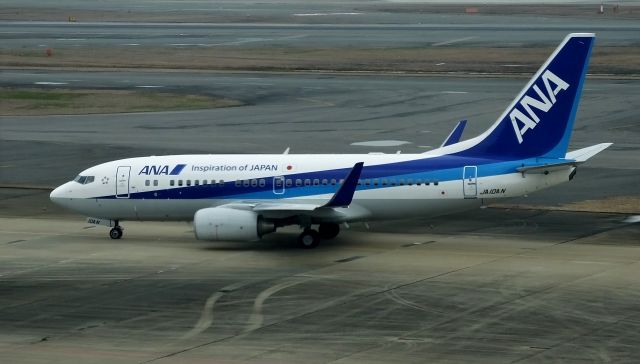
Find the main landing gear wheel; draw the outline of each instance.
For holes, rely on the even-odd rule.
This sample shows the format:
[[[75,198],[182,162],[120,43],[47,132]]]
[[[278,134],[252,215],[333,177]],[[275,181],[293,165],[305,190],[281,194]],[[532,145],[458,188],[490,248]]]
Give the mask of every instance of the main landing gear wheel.
[[[314,248],[318,246],[320,242],[320,238],[319,234],[315,230],[307,228],[299,236],[298,241],[301,247],[306,249],[310,249]]]
[[[121,227],[119,226],[117,226],[111,229],[109,234],[112,239],[119,239],[122,237],[123,233],[123,231]]]
[[[340,230],[340,228],[338,224],[332,223],[328,223],[324,224],[320,224],[319,227],[318,232],[319,230],[319,235],[324,239],[330,239],[334,238],[339,234]]]

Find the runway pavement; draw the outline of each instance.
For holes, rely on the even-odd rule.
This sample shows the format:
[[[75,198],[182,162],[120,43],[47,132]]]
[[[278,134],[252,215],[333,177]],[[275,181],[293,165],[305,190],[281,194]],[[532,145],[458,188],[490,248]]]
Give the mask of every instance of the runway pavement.
[[[568,33],[581,31],[598,33],[598,45],[603,46],[622,46],[637,45],[640,28],[637,21],[613,20],[602,20],[595,23],[590,19],[552,19],[542,22],[536,17],[518,17],[509,22],[495,23],[490,17],[472,21],[467,17],[460,21],[436,15],[421,15],[420,19],[409,21],[394,21],[389,24],[350,22],[345,24],[247,23],[145,23],[91,22],[79,23],[57,22],[28,22],[0,21],[0,49],[41,49],[48,46],[56,49],[73,48],[109,48],[116,47],[129,49],[151,47],[159,48],[222,47],[240,47],[263,48],[273,47],[300,48],[372,48],[455,47],[520,47],[526,45],[553,46]]]
[[[640,174],[640,129],[636,107],[640,92],[638,80],[587,79],[570,148],[579,148],[602,142],[616,143],[581,168],[572,182],[511,202],[521,208],[491,207],[439,218],[356,224],[313,251],[297,249],[295,228],[286,229],[257,243],[209,243],[195,240],[190,223],[124,222],[125,237],[117,241],[109,240],[106,228],[86,225],[82,217],[56,207],[48,199],[48,188],[67,181],[88,166],[124,157],[184,153],[280,153],[290,146],[292,153],[415,153],[438,147],[459,119],[469,119],[463,139],[486,130],[528,80],[524,78],[440,77],[365,74],[161,71],[133,70],[106,72],[4,69],[0,74],[0,85],[7,87],[130,89],[224,96],[244,101],[245,106],[221,109],[148,113],[32,116],[0,116],[0,363],[136,363],[159,362],[441,363],[636,362],[640,352],[640,227],[634,214],[571,211],[572,206],[598,201],[638,201]],[[261,24],[85,24],[0,22],[0,48],[65,47],[202,47],[207,46],[269,47],[430,46],[494,46],[553,45],[569,31],[594,30],[592,21],[582,18],[481,16],[366,12],[349,15],[365,2],[326,2],[286,1],[271,5],[252,1],[217,2],[181,1],[182,14],[218,14],[261,17]],[[119,11],[130,6],[147,13],[176,11],[176,2],[64,0],[59,9]],[[637,45],[638,23],[598,21],[598,45]],[[42,2],[8,0],[5,6],[41,9]],[[305,24],[287,25],[297,14],[317,14]],[[267,24],[264,19],[284,19],[288,22]],[[368,141],[396,146],[375,147]]]
[[[34,210],[31,216],[13,217],[3,208],[0,222],[0,361],[28,363],[77,361],[99,363],[194,362],[303,362],[307,363],[408,362],[476,362],[499,363],[554,361],[634,362],[640,352],[639,268],[640,252],[640,225],[623,222],[622,215],[489,209],[428,221],[372,226],[371,232],[358,225],[312,252],[296,248],[294,231],[272,236],[260,243],[207,243],[194,240],[191,227],[185,223],[126,223],[125,240],[110,241],[106,229],[86,225],[78,219],[58,215],[54,207],[46,212]],[[29,211],[37,197],[22,196],[19,211]]]

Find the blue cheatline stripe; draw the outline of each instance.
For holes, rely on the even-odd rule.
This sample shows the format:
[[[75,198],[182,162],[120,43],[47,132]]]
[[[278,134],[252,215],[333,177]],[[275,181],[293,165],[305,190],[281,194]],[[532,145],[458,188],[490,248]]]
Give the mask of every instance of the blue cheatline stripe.
[[[525,165],[539,164],[538,159],[534,158],[511,161],[501,161],[476,158],[464,158],[452,156],[442,156],[411,161],[392,163],[383,165],[365,166],[361,172],[360,179],[378,179],[378,185],[364,185],[357,186],[357,191],[394,187],[389,184],[385,186],[381,185],[381,179],[406,179],[421,180],[425,182],[442,182],[462,179],[463,166],[478,166],[478,177],[484,177],[517,172],[516,168]],[[265,176],[265,186],[235,186],[236,181],[225,182],[223,186],[213,185],[186,186],[173,188],[131,193],[129,199],[222,199],[239,200],[291,198],[324,194],[334,194],[340,186],[324,185],[315,186],[285,187],[285,194],[273,194],[273,176]],[[286,175],[286,179],[296,180],[333,179],[339,180],[344,179],[351,170],[351,168],[340,169],[302,173]],[[114,199],[114,195],[98,197],[104,199]],[[202,176],[208,179],[212,177]]]

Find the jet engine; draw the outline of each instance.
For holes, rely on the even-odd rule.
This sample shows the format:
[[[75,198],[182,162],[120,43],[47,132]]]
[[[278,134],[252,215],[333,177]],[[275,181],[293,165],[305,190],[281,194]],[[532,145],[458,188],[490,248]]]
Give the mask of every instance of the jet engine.
[[[252,211],[240,210],[222,207],[199,209],[194,216],[194,228],[196,238],[200,240],[221,241],[254,241],[258,240],[264,235],[275,231],[276,229],[273,223],[266,221],[259,215]]]

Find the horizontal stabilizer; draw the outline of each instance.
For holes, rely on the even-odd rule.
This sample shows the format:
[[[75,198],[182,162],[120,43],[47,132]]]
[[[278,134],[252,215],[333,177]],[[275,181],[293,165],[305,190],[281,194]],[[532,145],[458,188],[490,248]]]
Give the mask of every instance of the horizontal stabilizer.
[[[602,143],[577,150],[567,153],[565,158],[574,160],[578,162],[583,162],[589,159],[595,155],[599,153],[613,144],[614,143]]]
[[[565,169],[572,166],[576,166],[581,162],[573,161],[564,161],[566,162],[552,163],[548,163],[533,165],[527,165],[520,167],[516,168],[517,171],[522,173],[541,174],[547,174],[554,171],[559,170]]]
[[[451,132],[444,141],[441,146],[442,147],[453,144],[458,143],[460,140],[464,129],[466,125],[467,120],[460,120]]]

